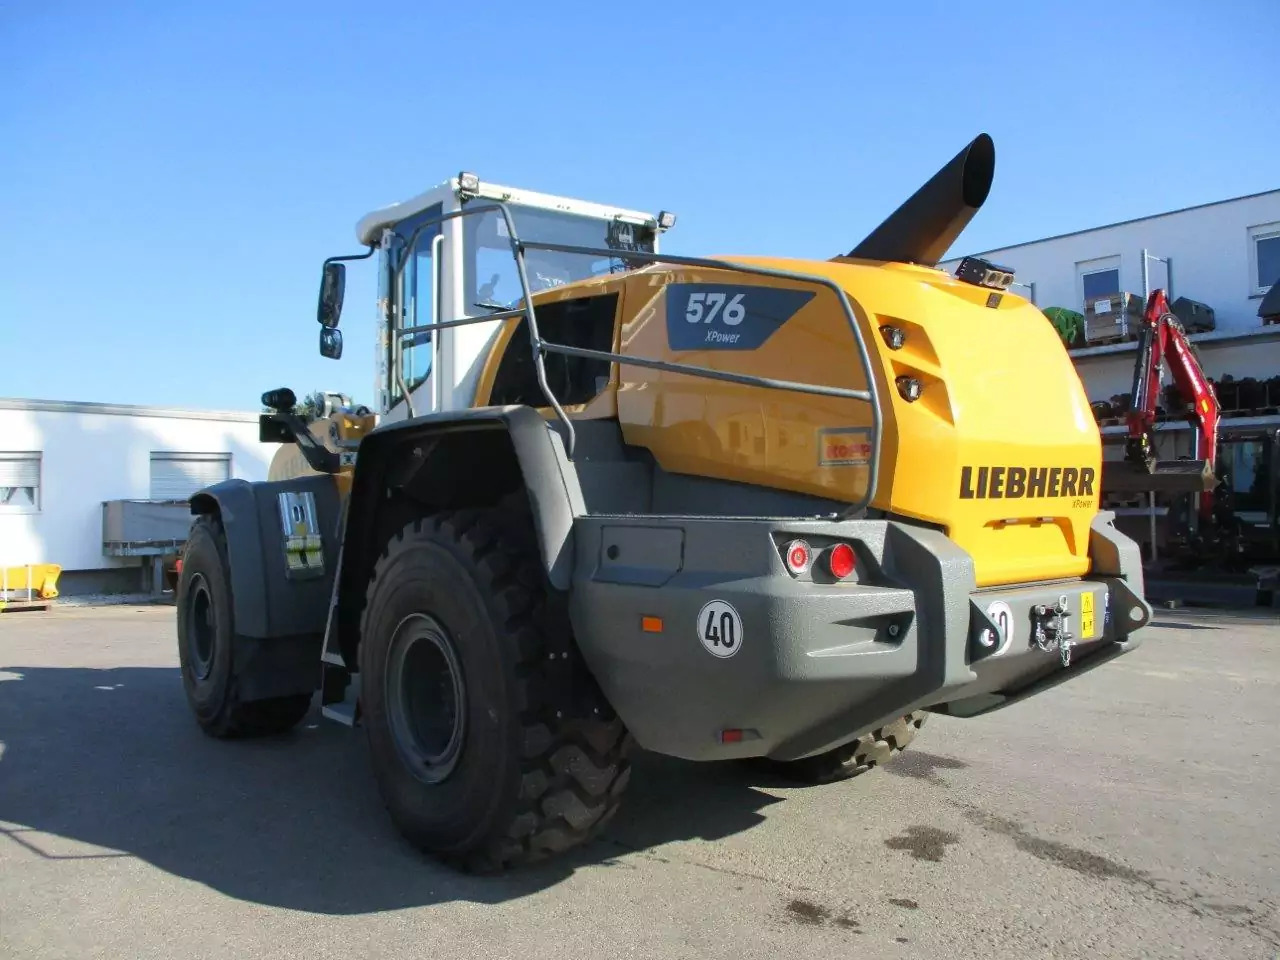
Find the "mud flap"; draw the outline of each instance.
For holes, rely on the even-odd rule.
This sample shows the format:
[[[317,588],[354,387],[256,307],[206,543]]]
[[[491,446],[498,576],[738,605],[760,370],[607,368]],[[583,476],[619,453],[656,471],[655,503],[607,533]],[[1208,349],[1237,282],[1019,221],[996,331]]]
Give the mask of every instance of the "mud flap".
[[[337,560],[339,497],[332,477],[320,475],[257,483],[231,479],[204,489],[191,498],[193,514],[218,513],[225,533],[233,607],[235,666],[241,699],[250,700],[310,692],[319,687],[321,643]]]

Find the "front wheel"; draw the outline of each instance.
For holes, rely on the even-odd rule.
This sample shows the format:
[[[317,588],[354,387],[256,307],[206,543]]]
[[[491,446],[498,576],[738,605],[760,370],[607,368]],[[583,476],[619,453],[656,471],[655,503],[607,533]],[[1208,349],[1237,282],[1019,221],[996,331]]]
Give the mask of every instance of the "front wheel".
[[[310,694],[246,701],[241,698],[233,647],[235,633],[225,532],[218,515],[202,515],[192,524],[176,589],[178,652],[184,688],[190,707],[203,731],[217,738],[234,738],[279,734],[291,729],[307,714],[312,699]]]
[[[531,527],[527,515],[470,511],[414,520],[393,537],[376,564],[367,593],[360,652],[362,710],[378,786],[396,827],[416,846],[466,871],[490,871],[543,858],[589,841],[616,811],[630,774],[631,738],[617,717],[572,722],[559,718],[548,696],[543,672],[552,631],[569,630],[567,619],[550,613]]]

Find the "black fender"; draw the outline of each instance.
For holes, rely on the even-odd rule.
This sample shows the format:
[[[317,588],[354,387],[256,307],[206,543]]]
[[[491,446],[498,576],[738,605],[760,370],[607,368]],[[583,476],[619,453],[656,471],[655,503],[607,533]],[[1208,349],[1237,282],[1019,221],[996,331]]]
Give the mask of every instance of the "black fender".
[[[573,574],[573,519],[585,512],[578,478],[565,454],[561,424],[549,421],[529,406],[493,406],[438,413],[380,426],[362,438],[347,506],[342,551],[330,630],[335,631],[346,668],[356,671],[360,616],[371,569],[391,534],[416,517],[442,510],[490,506],[521,489],[527,496],[549,587],[567,592]]]
[[[217,514],[225,534],[233,610],[235,642],[235,669],[242,699],[248,700],[314,691],[320,684],[320,652],[338,559],[340,540],[338,491],[333,477],[315,475],[270,482],[251,482],[234,478],[203,489],[190,498],[192,514]],[[323,567],[319,575],[299,579],[288,576],[279,494],[288,492],[310,492],[314,498],[317,523],[322,540]]]

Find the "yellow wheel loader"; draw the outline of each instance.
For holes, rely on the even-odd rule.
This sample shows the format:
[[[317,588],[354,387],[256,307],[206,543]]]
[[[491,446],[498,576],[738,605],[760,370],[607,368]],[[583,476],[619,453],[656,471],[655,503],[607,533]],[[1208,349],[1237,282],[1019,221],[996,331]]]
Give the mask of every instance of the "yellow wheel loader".
[[[1013,274],[996,264],[967,258],[952,276],[935,266],[987,197],[994,171],[994,144],[979,135],[854,249],[828,260],[663,255],[658,242],[676,219],[490,184],[469,173],[358,221],[364,252],[324,262],[318,309],[321,354],[339,357],[346,261],[373,260],[378,275],[377,411],[334,410],[319,425],[302,422],[291,390],[266,393],[261,438],[287,445],[268,482],[225,481],[198,493],[178,591],[177,630],[184,686],[199,724],[215,737],[275,734],[299,722],[317,698],[323,715],[365,729],[377,781],[393,821],[411,843],[465,870],[492,870],[545,857],[589,840],[619,809],[635,747],[701,762],[755,758],[804,781],[832,781],[872,768],[909,743],[930,711],[964,718],[1004,708],[1132,650],[1149,619],[1138,549],[1099,508],[1100,436],[1079,379],[1056,332],[1033,305],[1009,291]]]

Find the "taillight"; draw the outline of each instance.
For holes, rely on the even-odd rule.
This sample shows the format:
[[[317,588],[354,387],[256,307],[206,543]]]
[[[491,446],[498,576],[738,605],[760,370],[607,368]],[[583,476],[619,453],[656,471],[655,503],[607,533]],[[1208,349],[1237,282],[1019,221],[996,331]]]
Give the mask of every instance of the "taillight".
[[[806,541],[798,539],[792,541],[787,545],[784,557],[787,568],[794,575],[800,575],[807,571],[811,563],[812,553],[809,545]]]
[[[827,552],[827,565],[830,572],[836,579],[844,579],[852,575],[856,566],[856,560],[854,552],[851,546],[845,543],[837,543]]]

